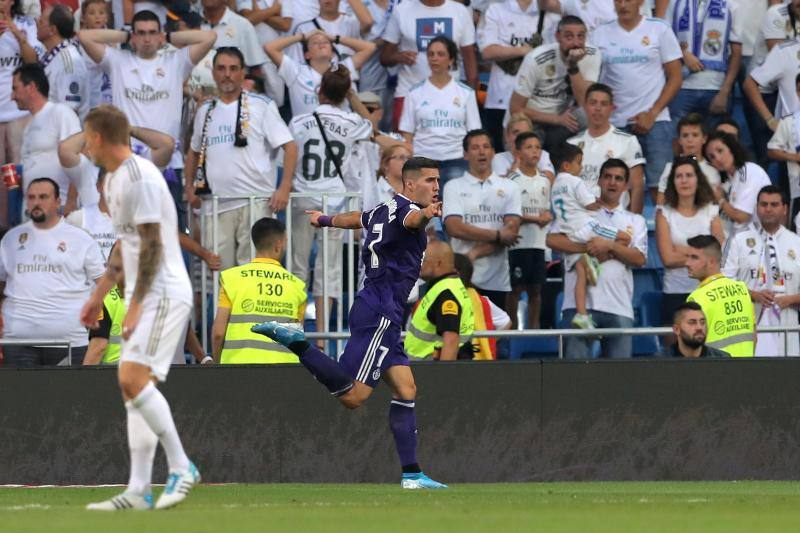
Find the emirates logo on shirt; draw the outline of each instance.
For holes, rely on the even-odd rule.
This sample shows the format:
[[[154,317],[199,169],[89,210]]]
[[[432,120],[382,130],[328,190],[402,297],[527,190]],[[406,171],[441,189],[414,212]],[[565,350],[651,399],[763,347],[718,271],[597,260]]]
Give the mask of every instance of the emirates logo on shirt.
[[[144,83],[140,89],[130,88],[125,88],[125,96],[130,99],[142,102],[151,102],[169,98],[169,91],[164,90],[160,91],[155,90],[152,86],[145,84]]]

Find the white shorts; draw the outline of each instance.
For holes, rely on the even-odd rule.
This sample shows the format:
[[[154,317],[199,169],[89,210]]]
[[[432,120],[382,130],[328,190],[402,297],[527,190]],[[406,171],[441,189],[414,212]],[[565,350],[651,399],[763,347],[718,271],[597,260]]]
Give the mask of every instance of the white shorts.
[[[138,363],[150,367],[152,374],[160,381],[165,381],[177,349],[183,349],[187,326],[190,318],[191,306],[183,301],[161,297],[163,298],[147,298],[144,303],[141,317],[137,326],[130,338],[122,342],[120,360]]]

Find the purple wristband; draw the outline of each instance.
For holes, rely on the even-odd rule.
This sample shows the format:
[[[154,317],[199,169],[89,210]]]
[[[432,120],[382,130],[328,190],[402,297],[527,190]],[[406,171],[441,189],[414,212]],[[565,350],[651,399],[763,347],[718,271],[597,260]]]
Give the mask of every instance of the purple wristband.
[[[321,227],[333,227],[333,226],[332,222],[333,218],[332,216],[324,215],[320,215],[318,218],[318,225]]]

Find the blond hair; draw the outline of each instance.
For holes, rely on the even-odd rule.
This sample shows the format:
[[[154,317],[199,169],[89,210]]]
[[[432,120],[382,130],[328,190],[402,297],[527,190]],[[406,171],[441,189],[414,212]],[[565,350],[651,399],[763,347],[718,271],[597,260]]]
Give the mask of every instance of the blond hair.
[[[130,125],[127,117],[120,109],[108,104],[102,104],[89,112],[84,122],[84,128],[89,128],[94,132],[100,134],[103,142],[108,144],[130,146]]]

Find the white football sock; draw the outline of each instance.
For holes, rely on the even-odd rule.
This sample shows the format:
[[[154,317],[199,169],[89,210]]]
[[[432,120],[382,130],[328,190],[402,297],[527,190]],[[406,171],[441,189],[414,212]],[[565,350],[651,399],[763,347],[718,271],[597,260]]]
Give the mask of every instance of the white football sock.
[[[168,403],[165,398],[151,381],[131,402],[143,416],[150,428],[157,436],[166,454],[169,470],[186,471],[189,467],[189,460],[182,446]]]
[[[152,431],[140,412],[129,402],[125,403],[127,414],[127,429],[131,463],[131,468],[128,486],[128,491],[140,495],[145,495],[151,491],[151,486],[153,462],[158,440],[157,435]]]

